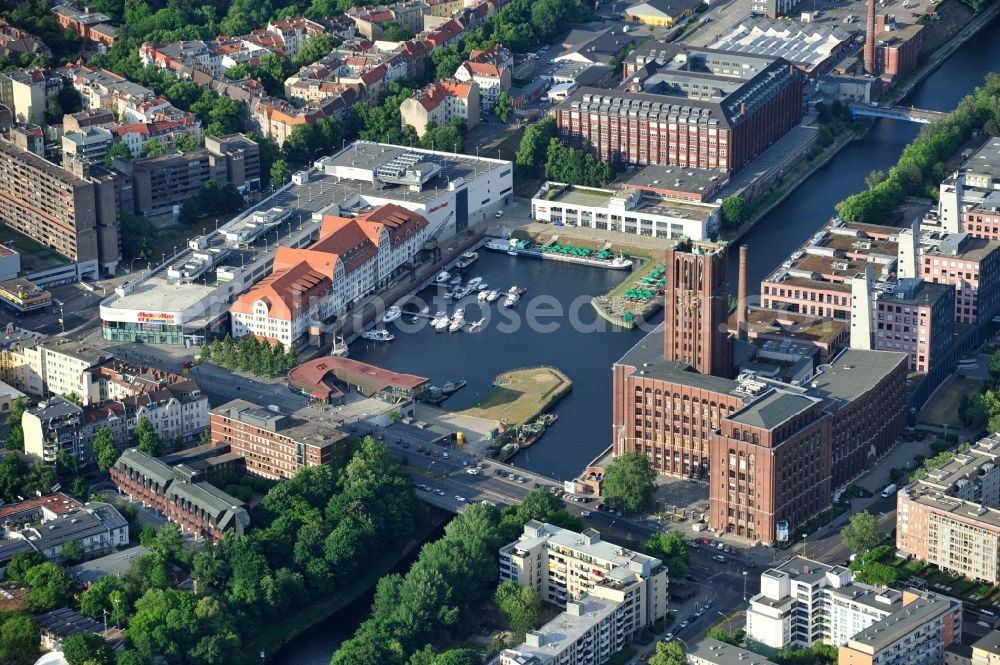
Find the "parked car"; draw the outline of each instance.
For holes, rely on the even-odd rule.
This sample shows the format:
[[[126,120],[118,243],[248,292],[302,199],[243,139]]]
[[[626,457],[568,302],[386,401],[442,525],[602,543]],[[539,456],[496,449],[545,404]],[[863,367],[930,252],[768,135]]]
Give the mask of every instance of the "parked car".
[[[668,643],[674,639],[674,637],[673,633],[668,633],[662,638],[661,642]]]
[[[430,491],[430,489],[427,485],[423,484],[418,484],[417,488],[423,491]]]
[[[479,475],[480,471],[474,468],[470,468],[466,470],[466,473],[470,475]]]
[[[725,562],[725,558],[724,556],[720,554],[713,557],[713,561],[714,560],[721,563],[721,562]]]
[[[439,489],[434,489],[433,491],[436,495],[441,496],[445,496],[445,492],[443,490]]]
[[[417,445],[416,450],[416,452],[421,453],[424,451],[424,446],[422,445]]]
[[[591,516],[591,512],[586,510],[582,511],[581,510],[580,516],[583,517],[589,517]]]
[[[433,450],[435,451],[432,451],[432,457],[437,458],[441,457],[440,456],[440,454],[437,450]]]
[[[448,452],[444,452],[443,451],[442,456],[444,459],[449,459],[450,456]]]
[[[681,621],[678,625],[678,629],[681,630],[689,626],[689,622],[686,620],[683,621]]]
[[[498,210],[495,215],[496,218],[501,218],[503,215],[503,210]]]
[[[699,618],[705,614],[703,613],[705,613],[703,609],[699,609],[693,614],[694,618]]]
[[[706,601],[703,606],[703,609],[706,611],[711,609],[713,604],[712,601]]]
[[[466,499],[463,497],[459,495],[455,495],[455,500],[459,502],[464,503],[466,502]]]

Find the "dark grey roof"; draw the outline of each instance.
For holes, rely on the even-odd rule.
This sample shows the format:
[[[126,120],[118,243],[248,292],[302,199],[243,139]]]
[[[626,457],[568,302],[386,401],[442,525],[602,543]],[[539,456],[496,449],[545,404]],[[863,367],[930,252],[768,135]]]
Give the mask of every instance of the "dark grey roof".
[[[119,470],[131,468],[145,477],[152,479],[162,486],[166,486],[173,478],[173,473],[170,467],[158,460],[134,448],[129,448],[122,453],[115,465]]]
[[[780,390],[773,389],[754,402],[733,414],[729,418],[730,420],[753,427],[768,429],[772,429],[814,406],[820,400]]]
[[[847,401],[852,401],[878,384],[892,369],[901,364],[905,366],[908,360],[908,355],[900,352],[874,351],[855,349],[846,349],[830,363],[817,368],[817,374],[810,380],[808,393],[817,397]]]
[[[625,353],[615,364],[636,367],[635,375],[640,375],[650,378],[672,381],[680,384],[721,393],[732,393],[738,386],[737,382],[729,379],[697,373],[685,364],[673,361],[668,361],[663,358],[664,340],[664,328],[662,323]]]
[[[62,608],[34,617],[33,621],[43,633],[48,633],[60,638],[65,638],[81,632],[98,633],[102,632],[102,624],[69,608]]]
[[[694,659],[700,663],[710,663],[714,665],[773,665],[773,661],[753,652],[710,638],[706,638],[692,645],[687,650],[688,657]]]
[[[1000,655],[1000,630],[993,630],[979,640],[973,643],[972,648],[986,651],[992,654],[996,654]]]

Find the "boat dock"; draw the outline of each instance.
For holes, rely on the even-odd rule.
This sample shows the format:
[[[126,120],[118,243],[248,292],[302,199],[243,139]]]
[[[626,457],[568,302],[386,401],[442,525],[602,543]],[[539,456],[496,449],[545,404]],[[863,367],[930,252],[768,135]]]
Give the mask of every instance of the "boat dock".
[[[615,257],[611,250],[611,243],[607,241],[601,249],[596,251],[569,246],[558,245],[558,236],[554,236],[542,245],[533,245],[531,241],[498,238],[494,237],[487,240],[484,247],[493,251],[504,252],[513,256],[526,256],[530,257],[614,270],[630,270],[633,266],[633,261],[622,257]]]

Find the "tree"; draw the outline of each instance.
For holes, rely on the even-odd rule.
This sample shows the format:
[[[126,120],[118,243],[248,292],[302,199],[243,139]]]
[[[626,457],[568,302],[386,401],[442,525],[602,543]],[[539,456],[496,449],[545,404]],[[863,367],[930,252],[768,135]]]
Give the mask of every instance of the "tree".
[[[856,579],[861,582],[881,587],[890,587],[898,578],[897,570],[893,566],[876,561],[864,562],[864,564],[856,572]]]
[[[60,555],[63,565],[67,566],[71,566],[81,562],[84,557],[84,552],[81,543],[77,540],[70,540],[64,544],[61,550]]]
[[[393,21],[388,21],[382,24],[382,39],[386,41],[397,42],[402,42],[411,39],[414,35],[413,31]]]
[[[660,559],[666,565],[670,575],[675,579],[683,577],[687,572],[689,564],[689,553],[686,542],[682,534],[676,530],[670,532],[654,534],[646,543],[645,548],[646,553]]]
[[[505,124],[514,113],[513,101],[509,93],[505,90],[500,92],[500,94],[494,106],[493,113]]]
[[[119,142],[113,144],[106,155],[104,161],[104,167],[111,168],[114,158],[120,158],[129,161],[133,160],[134,157],[128,145],[123,142]]]
[[[42,613],[64,606],[69,603],[73,595],[74,583],[65,570],[56,564],[45,562],[33,567],[26,572],[24,581],[30,589],[25,599],[28,609],[34,613]]]
[[[494,598],[498,607],[508,619],[511,632],[514,636],[514,642],[519,644],[526,632],[535,628],[538,623],[540,608],[540,600],[538,595],[532,587],[522,586],[514,581],[505,581],[499,585],[495,593]]]
[[[158,457],[161,453],[162,443],[159,437],[156,433],[149,419],[145,417],[141,417],[133,433],[133,440],[137,448],[141,451],[153,457]]]
[[[746,636],[745,631],[741,629],[737,630],[733,633],[730,633],[720,628],[713,628],[708,632],[707,637],[735,646],[740,647],[742,646]]]
[[[149,220],[143,217],[129,213],[123,212],[121,216],[121,231],[120,235],[124,260],[130,261],[136,258],[149,260],[152,256],[154,243],[158,231]]]
[[[28,571],[38,565],[45,562],[44,556],[39,553],[33,551],[17,553],[9,563],[6,569],[6,576],[11,579],[23,582]]]
[[[9,614],[0,619],[0,663],[7,665],[30,665],[35,662],[38,656],[40,637],[38,629],[30,618],[23,614]]]
[[[646,456],[637,452],[629,452],[614,458],[605,471],[602,493],[609,503],[630,511],[638,510],[649,502],[655,489],[656,472],[652,469]]]
[[[143,157],[153,157],[165,155],[167,151],[163,144],[162,144],[158,138],[152,138],[144,144],[143,151]]]
[[[656,648],[655,654],[650,657],[648,661],[649,665],[685,665],[686,661],[686,655],[684,649],[676,639],[668,643],[658,642]]]
[[[302,66],[310,64],[322,58],[330,53],[335,46],[335,37],[331,34],[321,34],[309,38],[301,47],[293,59],[294,66]]]
[[[97,433],[94,438],[92,445],[92,451],[97,465],[101,472],[106,472],[117,460],[119,454],[112,434],[109,428],[103,427]]]
[[[115,665],[115,660],[114,652],[105,640],[97,634],[88,632],[80,632],[70,636],[63,641],[62,650],[63,656],[69,665]]]
[[[535,176],[539,175],[545,164],[547,150],[551,140],[556,134],[556,124],[554,118],[548,116],[536,123],[529,125],[525,130],[515,156],[515,165],[521,170],[523,174]]]
[[[994,352],[990,360],[988,369],[991,379],[995,382],[1000,381],[1000,350]]]
[[[874,189],[879,185],[886,180],[886,173],[880,170],[872,170],[865,178],[865,182],[869,189]]]
[[[732,195],[723,200],[721,209],[724,224],[730,228],[738,227],[745,220],[746,208],[744,200],[739,195]]]
[[[174,144],[177,150],[184,153],[199,149],[199,145],[196,139],[192,135],[184,133],[178,136],[175,140]]]
[[[26,398],[20,397],[13,402],[7,421],[9,429],[5,444],[9,450],[24,451],[24,436],[22,426],[22,416],[27,407]]]
[[[273,163],[270,169],[270,174],[272,186],[276,188],[280,187],[290,180],[291,176],[291,172],[285,160],[283,159],[279,159]]]
[[[851,516],[849,523],[841,532],[842,543],[854,554],[862,554],[880,545],[885,537],[878,530],[877,519],[867,511],[862,511]]]

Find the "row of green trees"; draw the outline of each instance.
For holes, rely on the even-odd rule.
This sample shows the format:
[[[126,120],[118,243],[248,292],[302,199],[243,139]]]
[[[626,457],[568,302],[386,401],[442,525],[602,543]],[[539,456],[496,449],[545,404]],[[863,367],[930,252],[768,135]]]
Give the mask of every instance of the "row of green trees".
[[[228,336],[224,339],[217,339],[202,349],[202,358],[226,367],[231,370],[240,370],[259,376],[273,377],[286,372],[298,364],[297,352],[293,347],[286,350],[281,344],[262,341],[251,335],[244,337],[237,341]]]
[[[1000,76],[992,72],[973,93],[965,97],[948,117],[924,126],[916,139],[905,148],[896,164],[884,177],[875,178],[870,189],[853,195],[837,204],[836,208],[839,215],[846,220],[871,223],[883,223],[905,196],[913,195],[937,197],[937,184],[947,173],[945,162],[971,137],[973,130],[982,129],[990,135],[1000,134]]]
[[[458,639],[468,635],[479,616],[478,607],[492,597],[508,616],[513,630],[523,632],[538,621],[537,600],[507,586],[497,589],[498,548],[504,543],[515,539],[528,520],[537,519],[577,530],[583,527],[551,494],[543,490],[534,490],[520,505],[498,510],[486,504],[476,504],[467,508],[447,526],[443,537],[424,546],[417,560],[405,575],[390,575],[379,581],[372,607],[372,615],[333,656],[331,665],[402,665],[437,661],[420,660],[427,644],[450,638]],[[476,664],[482,661],[468,659],[471,654],[454,654],[449,653],[447,662]],[[505,645],[496,643],[492,650],[497,651]]]
[[[213,181],[208,181],[202,184],[197,194],[185,200],[182,206],[178,217],[180,222],[186,224],[196,224],[201,218],[232,214],[243,208],[245,204],[244,198],[233,184],[227,183],[221,186]]]

